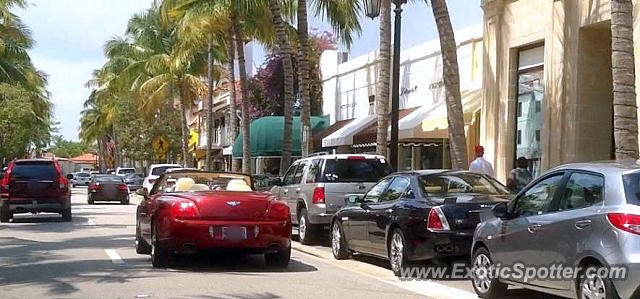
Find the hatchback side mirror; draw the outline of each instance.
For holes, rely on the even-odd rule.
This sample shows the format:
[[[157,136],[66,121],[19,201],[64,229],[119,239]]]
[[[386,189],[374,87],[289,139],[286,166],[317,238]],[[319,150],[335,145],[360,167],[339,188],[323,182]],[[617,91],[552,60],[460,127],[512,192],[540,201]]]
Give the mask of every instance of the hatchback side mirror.
[[[140,188],[135,192],[136,194],[141,196],[146,199],[148,196],[148,191],[146,187],[141,187],[143,188]]]
[[[67,174],[66,177],[66,179],[70,179],[69,180],[73,179],[73,174]]]
[[[497,204],[492,208],[492,212],[495,218],[507,218],[509,213],[508,212],[507,202],[502,202]]]

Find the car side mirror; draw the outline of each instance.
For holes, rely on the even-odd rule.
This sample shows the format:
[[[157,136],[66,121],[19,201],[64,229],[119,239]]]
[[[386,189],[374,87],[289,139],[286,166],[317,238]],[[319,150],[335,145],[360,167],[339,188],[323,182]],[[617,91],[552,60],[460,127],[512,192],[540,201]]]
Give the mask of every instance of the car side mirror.
[[[69,180],[73,179],[73,175],[71,174],[67,174],[66,177],[66,179],[70,179]]]
[[[148,196],[148,191],[146,187],[143,187],[135,191],[136,194],[141,196],[146,199]]]
[[[363,196],[359,194],[349,194],[345,195],[345,205],[348,206],[353,206],[363,202]]]
[[[283,186],[284,184],[284,178],[282,177],[278,177],[276,181],[274,182],[276,186]]]
[[[502,202],[497,204],[492,208],[492,212],[494,216],[494,217],[503,219],[508,217],[509,214],[508,211],[507,203],[506,202]]]

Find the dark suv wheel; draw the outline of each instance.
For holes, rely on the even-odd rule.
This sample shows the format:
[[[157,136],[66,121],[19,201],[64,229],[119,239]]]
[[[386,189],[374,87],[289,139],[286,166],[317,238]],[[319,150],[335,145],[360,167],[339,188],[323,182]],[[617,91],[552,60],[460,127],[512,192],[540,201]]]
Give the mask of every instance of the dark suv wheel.
[[[70,222],[72,221],[72,217],[71,206],[70,206],[61,212],[62,218],[62,220],[66,222]]]
[[[10,221],[13,217],[13,213],[12,213],[8,204],[4,205],[3,204],[0,208],[0,222],[1,222],[5,223]]]

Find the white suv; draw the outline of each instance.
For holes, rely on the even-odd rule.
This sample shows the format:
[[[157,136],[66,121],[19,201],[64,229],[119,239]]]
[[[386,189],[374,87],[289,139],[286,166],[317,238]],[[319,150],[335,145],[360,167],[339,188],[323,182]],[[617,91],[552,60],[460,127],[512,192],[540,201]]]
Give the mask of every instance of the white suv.
[[[128,174],[132,174],[136,172],[134,168],[132,168],[118,167],[115,172],[115,175],[123,177]]]
[[[149,191],[151,190],[155,182],[163,173],[169,169],[178,168],[183,168],[183,166],[179,164],[153,164],[149,166],[149,171],[147,176],[143,182],[143,188],[145,188]]]

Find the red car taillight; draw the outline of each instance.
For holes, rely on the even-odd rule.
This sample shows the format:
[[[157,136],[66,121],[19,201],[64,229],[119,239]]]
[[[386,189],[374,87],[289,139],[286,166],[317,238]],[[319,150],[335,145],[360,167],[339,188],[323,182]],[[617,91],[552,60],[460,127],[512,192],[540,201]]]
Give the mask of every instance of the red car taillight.
[[[95,184],[89,186],[88,189],[91,190],[98,190],[100,189],[100,185],[99,183],[95,183]]]
[[[611,213],[607,214],[607,218],[612,225],[618,229],[631,233],[635,234],[640,235],[640,215],[627,214],[619,213]]]
[[[119,190],[124,191],[128,191],[128,188],[126,184],[119,184],[118,187]]]
[[[428,216],[427,225],[427,229],[430,231],[447,231],[451,229],[446,218],[441,208],[439,207],[433,207],[429,212]]]
[[[194,203],[190,201],[179,201],[181,202],[177,202],[173,203],[171,208],[173,217],[177,219],[191,219],[196,218],[197,214],[197,212],[196,207]]]
[[[267,213],[267,218],[273,220],[290,220],[290,211],[288,205],[285,203],[277,201],[276,202],[275,200],[270,202],[269,207]]]
[[[68,181],[63,175],[61,168],[57,162],[57,161],[54,160],[54,166],[58,175],[58,177],[59,189],[62,190],[67,189],[68,185]]]
[[[3,197],[8,197],[10,182],[10,177],[13,166],[13,162],[14,161],[10,162],[5,173],[5,177],[1,180],[0,181],[0,194],[1,192]]]
[[[150,179],[148,180],[149,184],[153,184],[152,185],[155,183],[156,179]]]
[[[325,192],[324,187],[316,187],[313,192],[312,201],[313,204],[318,204],[325,203]]]

